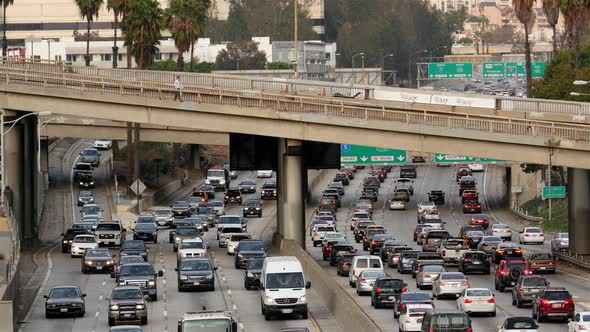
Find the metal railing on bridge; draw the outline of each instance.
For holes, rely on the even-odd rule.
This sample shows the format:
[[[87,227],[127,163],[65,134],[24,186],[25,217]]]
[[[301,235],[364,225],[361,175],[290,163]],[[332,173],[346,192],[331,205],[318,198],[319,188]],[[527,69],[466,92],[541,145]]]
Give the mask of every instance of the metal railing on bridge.
[[[386,109],[367,102],[336,98],[320,98],[308,96],[238,91],[196,86],[186,86],[183,93],[185,101],[201,103],[235,106],[239,109],[244,107],[272,109],[281,112],[315,114],[348,120],[347,125],[363,124],[369,120],[388,121],[405,124],[441,127],[451,129],[463,129],[483,132],[542,137],[553,139],[590,142],[590,125],[581,125],[556,122],[506,118],[497,116],[476,116],[464,114],[431,113],[424,111]],[[175,92],[171,84],[99,77],[64,72],[60,73],[28,70],[24,71],[18,68],[0,67],[0,83],[10,85],[20,84],[50,88],[62,88],[118,95],[132,95],[167,100],[173,99]]]

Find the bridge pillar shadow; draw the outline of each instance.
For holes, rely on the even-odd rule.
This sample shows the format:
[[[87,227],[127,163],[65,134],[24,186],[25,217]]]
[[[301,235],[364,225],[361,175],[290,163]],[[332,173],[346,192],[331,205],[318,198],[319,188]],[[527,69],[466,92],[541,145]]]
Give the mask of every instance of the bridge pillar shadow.
[[[590,234],[590,170],[586,169],[568,168],[568,217],[569,247],[570,251],[578,255],[590,255],[590,241],[588,241],[588,234]]]

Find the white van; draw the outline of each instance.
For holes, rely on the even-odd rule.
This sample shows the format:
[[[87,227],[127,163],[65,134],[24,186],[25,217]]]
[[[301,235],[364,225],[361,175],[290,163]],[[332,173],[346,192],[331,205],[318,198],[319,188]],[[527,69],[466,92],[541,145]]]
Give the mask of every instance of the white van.
[[[273,314],[297,314],[301,315],[303,319],[308,319],[308,308],[306,296],[306,289],[311,288],[311,282],[306,282],[301,264],[297,258],[293,256],[276,256],[274,257],[266,257],[264,261],[260,278],[261,310],[267,321],[272,319]]]
[[[382,271],[384,270],[382,262],[380,257],[375,255],[365,255],[363,256],[355,256],[352,262],[349,275],[349,283],[351,287],[356,287],[356,282],[361,272],[368,270]]]

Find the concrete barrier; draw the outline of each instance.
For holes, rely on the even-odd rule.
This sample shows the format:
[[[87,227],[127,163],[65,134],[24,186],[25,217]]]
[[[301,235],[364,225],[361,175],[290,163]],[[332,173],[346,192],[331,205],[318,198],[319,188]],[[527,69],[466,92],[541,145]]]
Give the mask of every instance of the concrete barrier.
[[[320,297],[330,311],[343,328],[343,331],[383,331],[383,329],[366,314],[356,303],[348,292],[330,275],[302,248],[293,241],[277,239],[276,243],[273,249],[274,255],[285,255],[297,257],[301,263],[305,274],[306,280],[311,282],[313,289]]]

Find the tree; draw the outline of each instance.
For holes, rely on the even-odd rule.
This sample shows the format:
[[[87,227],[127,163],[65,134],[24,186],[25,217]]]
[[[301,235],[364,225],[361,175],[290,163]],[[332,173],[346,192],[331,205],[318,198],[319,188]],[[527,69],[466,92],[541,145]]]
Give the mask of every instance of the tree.
[[[113,11],[114,18],[113,31],[114,35],[113,56],[112,60],[113,68],[118,68],[118,56],[117,35],[117,31],[119,28],[119,18],[126,16],[127,12],[127,5],[129,0],[108,0],[107,5],[107,9],[108,9]]]
[[[535,0],[513,0],[513,4],[516,15],[519,21],[524,25],[525,43],[526,76],[527,84],[527,96],[532,96],[532,83],[531,60],[531,50],[529,38],[529,30],[534,22],[535,18],[533,8],[532,9]]]
[[[563,13],[565,25],[565,41],[568,48],[574,49],[574,53],[569,55],[574,57],[573,61],[569,61],[574,63],[574,67],[576,72],[578,71],[580,63],[580,41],[582,32],[584,27],[584,23],[587,19],[589,3],[587,0],[561,0],[560,10]]]
[[[464,24],[468,17],[467,10],[465,7],[461,7],[459,10],[455,10],[447,12],[445,16],[446,21],[448,26],[448,30],[454,33],[460,33],[464,31]]]
[[[177,66],[178,71],[184,71],[184,53],[188,51],[194,38],[191,13],[192,9],[191,6],[192,4],[190,0],[169,0],[169,6],[164,13],[164,26],[169,29],[178,51]]]
[[[259,50],[258,46],[255,42],[247,41],[235,43],[228,43],[226,49],[219,51],[216,59],[216,63],[221,70],[239,70],[264,69],[267,61],[265,52]]]
[[[75,0],[76,5],[77,5],[80,12],[81,17],[86,19],[87,23],[87,40],[85,60],[85,65],[90,67],[90,55],[89,51],[90,35],[91,24],[95,18],[98,18],[99,13],[100,9],[103,4],[103,0]]]
[[[561,51],[558,56],[548,63],[543,81],[534,82],[534,93],[533,97],[545,99],[566,100],[589,102],[590,98],[587,96],[571,96],[570,93],[577,88],[571,84],[575,79],[590,80],[590,45],[586,45],[580,49],[580,68],[576,71],[575,66],[570,60],[576,50],[570,49]],[[587,92],[584,88],[577,92]]]
[[[542,5],[544,13],[547,19],[547,23],[552,27],[553,35],[553,58],[557,57],[558,50],[557,43],[557,34],[556,25],[558,24],[559,16],[561,1],[559,0],[542,0]]]
[[[14,4],[14,0],[0,0],[2,4],[3,11],[3,15],[2,32],[3,33],[2,40],[2,56],[5,57],[7,56],[7,47],[8,47],[7,43],[6,32],[7,28],[6,21],[6,10],[7,6]]]
[[[127,46],[131,48],[131,53],[134,57],[136,62],[140,69],[144,69],[153,64],[155,55],[158,51],[158,45],[161,38],[162,18],[163,13],[157,0],[143,0],[139,1],[129,1],[129,12],[127,17],[122,24],[125,30],[125,42]]]

